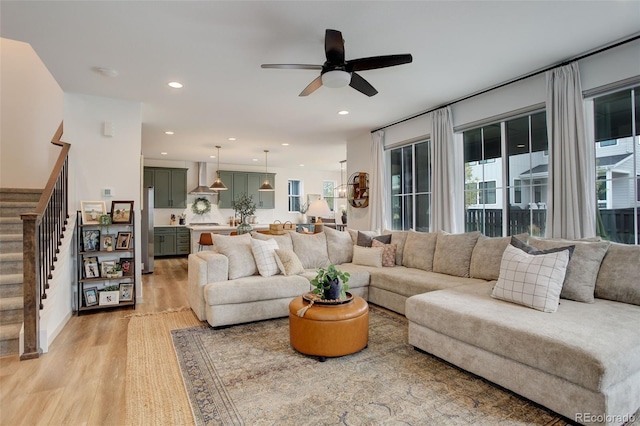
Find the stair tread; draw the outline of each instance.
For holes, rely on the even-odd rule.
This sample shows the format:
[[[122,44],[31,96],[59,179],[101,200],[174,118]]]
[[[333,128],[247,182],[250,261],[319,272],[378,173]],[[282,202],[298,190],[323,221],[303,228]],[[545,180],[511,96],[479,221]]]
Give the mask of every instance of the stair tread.
[[[4,200],[0,199],[0,207],[22,207],[24,208],[33,207],[35,208],[37,206],[38,202],[34,201],[24,201]]]
[[[0,234],[0,242],[21,241],[23,240],[23,235],[18,233],[12,233],[10,234]]]
[[[22,327],[22,323],[17,323],[11,324],[0,325],[0,340],[6,340],[15,339],[19,338],[20,331]]]
[[[11,224],[17,223],[21,223],[22,221],[20,217],[19,216],[17,217],[0,217],[0,223]]]
[[[5,310],[12,310],[21,309],[24,307],[23,302],[23,298],[21,297],[7,297],[3,298],[0,298],[0,311]]]
[[[3,261],[21,261],[23,258],[23,253],[0,253],[0,262]]]
[[[4,285],[21,284],[23,280],[23,274],[0,274],[0,285]]]

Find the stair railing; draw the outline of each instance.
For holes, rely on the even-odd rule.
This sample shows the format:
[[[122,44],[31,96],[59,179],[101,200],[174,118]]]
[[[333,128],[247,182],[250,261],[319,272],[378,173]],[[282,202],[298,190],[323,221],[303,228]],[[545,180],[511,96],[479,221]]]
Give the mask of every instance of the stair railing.
[[[47,298],[47,292],[60,248],[68,220],[68,153],[71,145],[60,140],[63,132],[63,123],[61,123],[50,143],[62,148],[51,174],[37,205],[35,212],[21,214],[23,225],[23,270],[24,326],[24,350],[20,360],[38,358],[42,352],[39,339],[40,329],[39,319],[40,315],[39,310],[44,309],[43,300]]]

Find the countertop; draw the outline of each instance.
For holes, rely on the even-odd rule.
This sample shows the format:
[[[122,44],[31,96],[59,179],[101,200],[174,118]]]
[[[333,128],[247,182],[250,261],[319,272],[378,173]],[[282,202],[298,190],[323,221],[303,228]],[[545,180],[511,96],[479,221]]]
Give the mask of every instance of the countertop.
[[[154,223],[154,228],[174,228],[178,227],[181,228],[185,228],[189,226],[185,225],[155,225]]]
[[[221,225],[203,225],[193,224],[191,225],[187,225],[186,227],[194,231],[233,231],[237,229],[237,226]],[[251,224],[253,229],[260,229],[260,230],[269,228],[269,224]]]

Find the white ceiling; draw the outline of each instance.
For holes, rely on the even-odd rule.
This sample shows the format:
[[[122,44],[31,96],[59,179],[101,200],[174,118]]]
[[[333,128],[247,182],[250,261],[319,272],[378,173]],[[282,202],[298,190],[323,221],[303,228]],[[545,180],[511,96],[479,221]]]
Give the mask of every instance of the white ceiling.
[[[142,137],[143,154],[148,158],[211,162],[217,144],[222,146],[221,162],[236,165],[255,165],[254,158],[264,161],[263,149],[270,149],[269,166],[296,167],[303,162],[307,168],[340,170],[339,161],[346,158],[346,140],[371,130],[466,95],[559,62],[626,37],[640,30],[640,2],[636,1],[374,1],[282,1],[0,1],[0,36],[31,44],[65,92],[142,101],[143,130]],[[261,63],[287,63],[320,64],[324,62],[324,33],[326,28],[341,30],[345,41],[346,59],[410,52],[415,60],[410,64],[359,73],[380,92],[371,99],[350,88],[332,89],[323,87],[306,98],[297,95],[318,75],[318,71],[260,69]],[[118,70],[117,78],[105,77],[94,70],[96,66]],[[173,79],[184,83],[184,89],[176,90],[166,86]],[[338,110],[350,110],[348,116],[338,116]],[[171,136],[163,134],[167,129],[176,132]]]

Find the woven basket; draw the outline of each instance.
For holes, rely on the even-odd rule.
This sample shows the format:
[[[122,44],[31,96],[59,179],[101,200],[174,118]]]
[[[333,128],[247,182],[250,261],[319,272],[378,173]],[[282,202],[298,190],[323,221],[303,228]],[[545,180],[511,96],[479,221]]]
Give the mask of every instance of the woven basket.
[[[275,221],[275,222],[269,225],[269,230],[271,234],[276,235],[282,235],[286,232],[284,229],[284,224],[283,224],[278,220]]]

